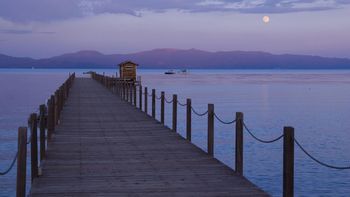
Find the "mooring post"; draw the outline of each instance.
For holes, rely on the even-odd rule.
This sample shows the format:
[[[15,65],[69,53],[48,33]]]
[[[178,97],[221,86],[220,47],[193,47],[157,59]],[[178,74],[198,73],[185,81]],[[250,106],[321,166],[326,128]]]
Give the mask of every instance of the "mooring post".
[[[54,102],[55,104],[54,98],[55,98],[52,94],[50,100],[49,98],[48,107],[48,119],[47,123],[48,131],[48,140],[51,140],[51,137],[55,127],[55,111]]]
[[[147,115],[148,112],[148,104],[147,106],[148,102],[148,90],[146,86],[145,88],[144,98],[145,102],[145,110],[144,110]]]
[[[127,97],[127,92],[126,83],[127,82],[123,81],[123,100],[125,101]]]
[[[192,120],[191,115],[192,114],[191,107],[191,99],[188,98],[187,101],[186,110],[187,108],[186,113],[186,139],[189,141],[191,141],[191,121],[192,123],[191,118]]]
[[[61,109],[62,98],[61,91],[61,87],[59,87],[58,90],[58,123],[56,124],[59,124],[60,115]]]
[[[152,89],[152,117],[155,118],[156,114],[156,94],[155,89]]]
[[[165,93],[163,90],[161,93],[161,124],[163,124],[164,126],[165,120]]]
[[[65,102],[67,100],[68,96],[68,82],[67,80],[64,84],[64,94]],[[69,79],[68,78],[68,80],[69,80]]]
[[[119,84],[117,78],[115,80],[115,94],[119,96],[121,95],[118,93],[120,93],[119,90]]]
[[[292,127],[284,127],[283,148],[283,197],[293,197],[294,195],[294,128]]]
[[[62,85],[59,89],[59,98],[60,96],[59,101],[60,101],[59,104],[59,117],[58,115],[60,121],[61,113],[61,112],[63,108],[64,99],[63,96],[63,87]]]
[[[127,82],[123,81],[123,100],[126,100],[126,83]]]
[[[140,85],[139,88],[139,108],[142,112],[142,85]]]
[[[26,157],[27,149],[27,128],[25,127],[20,127],[18,130],[18,146],[17,165],[17,171],[16,190],[16,196],[19,197],[25,197],[26,195],[26,161],[27,155]]]
[[[118,88],[117,83],[117,79],[115,79],[117,78],[113,79],[113,93],[117,95],[118,95]]]
[[[123,101],[124,99],[124,83],[122,80],[120,83],[120,95],[122,99]]]
[[[137,107],[137,94],[136,85],[134,82],[133,86],[133,90],[134,102],[134,106]]]
[[[118,94],[122,99],[122,85],[121,81],[118,80],[117,82],[118,88]]]
[[[129,96],[130,98],[129,101],[131,105],[133,101],[133,94],[132,96],[133,90],[132,85],[130,82],[128,88],[129,86]]]
[[[244,117],[242,112],[236,112],[236,134],[235,153],[235,170],[237,174],[243,176],[243,125]]]
[[[212,156],[214,155],[214,104],[208,104],[208,126],[207,143],[207,150],[209,155]]]
[[[46,106],[44,105],[40,105],[40,161],[44,159],[45,157],[46,144],[45,143],[45,129],[46,119],[45,115],[46,113]]]
[[[120,98],[121,96],[120,85],[120,81],[118,80],[116,80],[116,86],[117,94]]]
[[[32,113],[30,116],[30,122],[29,120],[30,125],[31,135],[31,173],[31,180],[33,183],[34,178],[38,177],[38,153],[37,134],[37,115],[36,113]]]
[[[127,81],[126,85],[127,91],[127,97],[126,101],[129,102],[130,96],[130,91],[129,84]]]
[[[127,81],[126,86],[126,102],[129,102],[129,95],[130,95],[129,91],[130,91],[129,87],[129,83]]]
[[[54,120],[54,125],[57,125],[58,121],[58,102],[59,104],[58,97],[58,92],[56,89],[54,96],[55,94],[54,98],[55,96],[54,101],[54,116],[55,122]]]
[[[173,94],[173,110],[172,125],[172,129],[175,133],[177,130],[177,95],[175,94]]]

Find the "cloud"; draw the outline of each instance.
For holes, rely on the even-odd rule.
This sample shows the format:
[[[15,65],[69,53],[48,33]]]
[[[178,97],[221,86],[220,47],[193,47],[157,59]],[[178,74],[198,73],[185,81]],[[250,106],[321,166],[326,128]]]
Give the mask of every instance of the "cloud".
[[[9,29],[2,29],[1,28],[0,33],[5,34],[20,34],[18,35],[26,34],[30,34],[34,33],[30,30],[25,30]]]
[[[343,7],[346,4],[350,4],[350,0],[166,0],[104,0],[24,0],[1,0],[0,5],[0,17],[10,21],[21,22],[39,21],[44,22],[62,20],[106,13],[121,14],[127,14],[135,16],[139,16],[143,11],[164,12],[168,10],[181,10],[189,12],[211,12],[216,11],[250,13],[281,13],[307,11],[313,11],[335,9]]]
[[[47,34],[47,35],[51,34],[55,34],[55,32],[45,31],[39,32],[41,31],[37,32],[32,30],[22,29],[0,29],[0,34],[12,34],[17,35],[34,34]]]

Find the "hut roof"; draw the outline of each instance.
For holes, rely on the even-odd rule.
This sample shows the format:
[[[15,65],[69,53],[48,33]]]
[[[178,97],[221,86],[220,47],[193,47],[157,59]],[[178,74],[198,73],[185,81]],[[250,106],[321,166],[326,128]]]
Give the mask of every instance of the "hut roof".
[[[122,62],[118,65],[121,66],[127,64],[133,64],[137,66],[139,65],[129,60],[126,61]]]

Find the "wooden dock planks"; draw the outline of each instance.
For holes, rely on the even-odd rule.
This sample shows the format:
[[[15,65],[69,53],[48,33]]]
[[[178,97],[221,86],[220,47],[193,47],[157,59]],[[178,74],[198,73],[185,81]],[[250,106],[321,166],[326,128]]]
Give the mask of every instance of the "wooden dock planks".
[[[43,176],[34,180],[31,190],[31,197],[47,196],[270,196],[263,191],[242,177],[238,176],[234,171],[210,156],[152,118],[129,104],[123,101],[99,84],[91,79],[85,78],[76,78],[67,102],[62,111],[61,121],[48,145],[48,149],[43,167]]]

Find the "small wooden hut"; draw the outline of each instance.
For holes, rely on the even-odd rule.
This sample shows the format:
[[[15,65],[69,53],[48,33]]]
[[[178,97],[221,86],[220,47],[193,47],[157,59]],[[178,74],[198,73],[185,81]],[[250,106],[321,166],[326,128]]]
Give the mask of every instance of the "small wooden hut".
[[[131,80],[136,81],[136,67],[139,65],[131,61],[125,61],[121,63],[120,62],[119,67],[120,79],[127,80]]]

